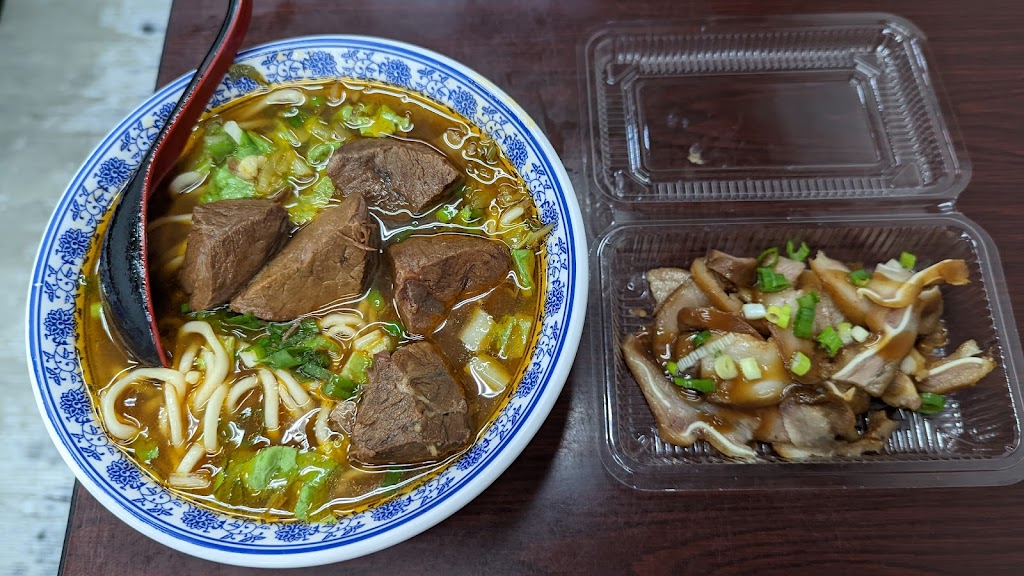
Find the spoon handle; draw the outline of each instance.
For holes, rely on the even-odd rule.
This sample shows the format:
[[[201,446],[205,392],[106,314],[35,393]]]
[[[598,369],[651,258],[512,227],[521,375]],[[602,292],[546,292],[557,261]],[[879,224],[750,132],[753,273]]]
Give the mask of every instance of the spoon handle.
[[[146,160],[150,162],[146,176],[147,197],[170,172],[184,149],[193,128],[198,121],[219,84],[220,79],[226,74],[238,51],[250,23],[252,10],[252,0],[230,0],[226,17],[213,45],[194,75],[155,141]]]

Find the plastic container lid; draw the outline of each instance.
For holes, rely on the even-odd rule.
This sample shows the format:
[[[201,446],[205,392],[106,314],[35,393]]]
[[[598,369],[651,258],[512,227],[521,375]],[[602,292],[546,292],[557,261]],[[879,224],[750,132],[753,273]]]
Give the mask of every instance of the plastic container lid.
[[[956,128],[947,123],[933,73],[927,68],[925,36],[912,24],[895,16],[854,14],[760,19],[718,19],[699,22],[616,24],[599,31],[589,40],[585,52],[590,124],[591,166],[597,187],[616,203],[745,200],[895,199],[939,203],[956,198],[970,177]]]

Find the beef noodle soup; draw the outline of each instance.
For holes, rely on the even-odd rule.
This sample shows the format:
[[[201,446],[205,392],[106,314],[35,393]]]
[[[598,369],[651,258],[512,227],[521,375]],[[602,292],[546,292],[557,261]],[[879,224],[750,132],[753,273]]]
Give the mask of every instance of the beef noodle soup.
[[[525,367],[538,331],[547,231],[524,183],[497,145],[455,112],[386,85],[340,81],[282,87],[249,96],[202,119],[165,190],[157,191],[150,212],[149,261],[160,336],[171,358],[171,368],[142,366],[132,360],[107,329],[95,271],[99,247],[93,246],[79,303],[83,320],[78,342],[88,387],[105,427],[119,448],[161,483],[188,498],[240,516],[326,522],[416,486],[469,448],[504,404]]]

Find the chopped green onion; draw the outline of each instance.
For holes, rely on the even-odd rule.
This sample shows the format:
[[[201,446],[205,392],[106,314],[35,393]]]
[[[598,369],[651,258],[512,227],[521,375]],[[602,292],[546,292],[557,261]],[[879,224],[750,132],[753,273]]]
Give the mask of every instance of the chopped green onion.
[[[181,304],[180,311],[183,314],[188,314],[192,312],[191,308],[189,304],[189,303],[186,302]]]
[[[286,118],[286,122],[290,125],[295,128],[302,128],[305,123],[306,116],[299,112],[296,112],[295,114]]]
[[[131,447],[138,459],[145,463],[150,463],[154,460],[159,457],[159,446],[155,441],[144,435],[140,435],[131,443]]]
[[[90,316],[93,318],[99,318],[102,314],[102,302],[95,302],[90,305]]]
[[[854,326],[851,330],[851,335],[853,339],[859,343],[862,343],[866,341],[870,335],[870,332],[864,328],[860,326]]]
[[[442,223],[449,223],[459,212],[457,208],[454,205],[448,204],[437,210],[435,214],[438,221]]]
[[[313,362],[309,362],[302,364],[297,371],[318,381],[324,382],[328,381],[333,375],[333,373],[321,366]]]
[[[848,275],[849,281],[856,286],[861,287],[867,285],[871,277],[870,272],[862,268],[851,272]]]
[[[666,362],[666,368],[670,375],[674,376],[678,374],[678,367],[677,363],[673,361]]]
[[[227,325],[256,330],[264,327],[265,323],[250,313],[231,316],[229,316],[223,319],[223,324]]]
[[[758,257],[757,260],[759,266],[769,268],[773,267],[778,263],[779,255],[779,250],[776,246],[763,251]]]
[[[402,479],[402,474],[403,474],[401,470],[388,470],[383,476],[379,487],[383,488],[388,487],[399,483]]]
[[[715,381],[712,379],[702,379],[682,377],[674,377],[673,382],[678,386],[700,392],[708,393],[715,392],[717,388]]]
[[[457,213],[457,219],[464,224],[468,224],[480,219],[482,215],[482,211],[472,206],[466,205]]]
[[[725,354],[721,354],[715,358],[714,365],[717,376],[724,380],[730,380],[738,376],[738,371],[737,366],[733,358]]]
[[[332,340],[318,333],[303,340],[299,344],[300,347],[307,348],[314,350],[324,350],[335,353],[335,354],[340,353],[340,347]]]
[[[373,308],[377,310],[381,310],[384,306],[384,300],[382,295],[380,291],[376,288],[372,288],[368,293],[367,298],[368,301]]]
[[[901,253],[899,259],[899,263],[904,269],[911,270],[915,267],[916,263],[916,256],[913,254],[905,251]]]
[[[800,262],[804,261],[810,253],[810,249],[805,242],[801,242],[798,250],[794,250],[794,243],[790,240],[786,244],[788,258]]]
[[[816,340],[826,351],[830,357],[834,357],[843,344],[839,336],[831,326],[827,326],[820,332],[816,338]]]
[[[740,368],[745,379],[750,380],[758,380],[763,376],[759,365],[756,359],[752,357],[748,357],[740,360]]]
[[[940,413],[945,409],[946,400],[945,396],[932,393],[924,392],[920,394],[922,402],[922,406],[916,411],[922,414],[928,414],[928,415]]]
[[[813,333],[813,327],[815,316],[815,308],[819,299],[816,292],[810,292],[797,299],[798,308],[794,322],[793,331],[797,337],[808,339],[812,337]]]
[[[786,279],[784,275],[776,272],[772,269],[767,267],[758,267],[757,272],[758,277],[757,286],[763,292],[779,292],[789,287],[789,283]]]
[[[404,328],[400,321],[396,321],[394,322],[386,322],[383,326],[384,330],[396,338],[400,338],[404,332]]]
[[[694,348],[698,348],[704,344],[711,336],[711,332],[708,330],[704,330],[692,336],[692,343]]]
[[[318,95],[310,97],[310,104],[314,107],[318,107],[322,106],[325,102],[324,98]]]
[[[744,318],[748,320],[757,320],[765,318],[767,313],[765,306],[759,303],[746,303],[742,305],[742,313]]]
[[[837,325],[837,332],[840,339],[843,345],[847,345],[853,342],[852,331],[853,327],[851,323],[847,322],[843,322]]]
[[[799,376],[802,376],[808,373],[812,366],[811,361],[805,354],[797,350],[792,357],[790,371]]]
[[[767,308],[765,318],[770,322],[782,329],[786,329],[789,325],[792,313],[792,307],[788,304],[781,307],[776,305],[772,305]]]
[[[302,364],[301,351],[291,348],[283,348],[266,357],[262,362],[272,368],[279,369],[284,369],[293,368]]]

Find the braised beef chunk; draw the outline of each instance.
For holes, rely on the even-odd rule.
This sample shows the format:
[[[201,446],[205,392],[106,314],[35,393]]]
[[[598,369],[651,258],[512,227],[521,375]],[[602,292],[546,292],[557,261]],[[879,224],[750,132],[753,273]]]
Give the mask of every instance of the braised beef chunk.
[[[391,138],[372,139],[368,138],[345,144],[336,151],[327,167],[327,174],[343,195],[362,194],[370,204],[389,212],[405,210],[418,214],[437,203],[447,187],[454,182],[458,174],[444,156],[424,144],[403,141]]]
[[[231,309],[241,313],[251,313],[261,319],[273,321],[289,320],[318,309],[335,300],[361,292],[365,274],[378,245],[377,223],[370,218],[365,200],[360,195],[351,195],[339,205],[325,209],[309,224],[297,232],[278,254],[253,279],[248,286],[231,301]]]
[[[452,306],[461,299],[482,293],[500,283],[510,272],[510,256],[508,248],[500,242],[481,237],[458,234],[441,234],[430,236],[414,236],[388,247],[387,254],[394,271],[395,298],[399,314],[410,333],[429,334],[445,319]]]
[[[275,202],[259,199],[237,199],[220,201],[196,206],[192,213],[192,226],[189,232],[184,260],[179,273],[179,280],[184,290],[189,296],[189,306],[195,310],[203,310],[225,303],[240,290],[281,247],[288,238],[288,223],[287,212]]]
[[[360,461],[371,464],[412,463],[439,460],[469,445],[471,434],[467,403],[461,385],[454,379],[446,362],[434,346],[426,342],[419,342],[401,347],[392,354],[381,352],[375,356],[368,384],[364,385],[351,436],[351,455]]]

